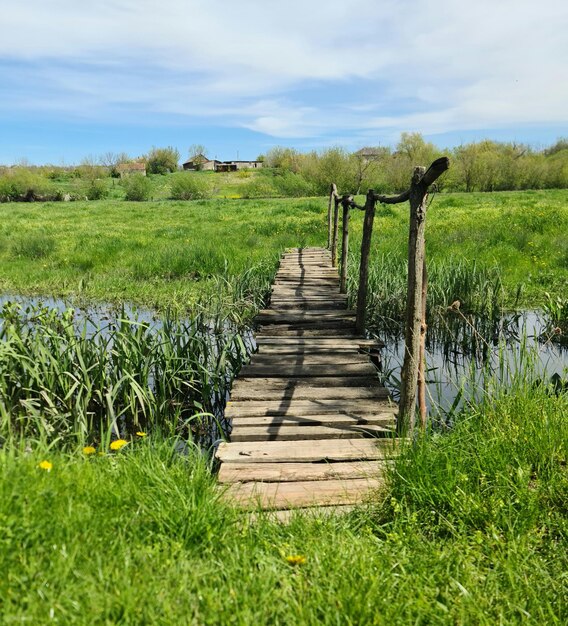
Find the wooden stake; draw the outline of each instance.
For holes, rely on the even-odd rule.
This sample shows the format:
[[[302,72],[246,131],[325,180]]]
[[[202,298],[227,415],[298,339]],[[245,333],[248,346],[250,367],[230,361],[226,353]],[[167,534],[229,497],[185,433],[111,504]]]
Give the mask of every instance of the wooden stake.
[[[346,283],[347,277],[348,253],[349,226],[350,208],[349,202],[353,198],[350,196],[344,196],[342,200],[343,214],[342,241],[341,262],[340,285],[340,293],[347,293]]]
[[[420,426],[422,431],[426,431],[427,419],[426,388],[425,359],[425,344],[427,328],[426,319],[426,306],[428,279],[427,274],[426,260],[424,256],[423,272],[422,275],[422,291],[421,295],[422,315],[420,330],[419,369],[418,372],[418,400],[420,420]]]
[[[333,229],[332,246],[331,250],[332,260],[332,266],[335,267],[337,266],[337,253],[338,233],[339,211],[339,198],[335,196],[334,201]]]
[[[356,331],[360,334],[364,334],[367,302],[368,278],[368,268],[375,208],[376,199],[373,190],[369,190],[366,197],[365,208],[365,213],[361,249],[361,254],[357,303],[356,322]]]
[[[333,229],[332,210],[333,208],[334,200],[337,196],[337,188],[334,182],[330,187],[330,191],[328,203],[328,239],[327,247],[330,251],[332,246]]]

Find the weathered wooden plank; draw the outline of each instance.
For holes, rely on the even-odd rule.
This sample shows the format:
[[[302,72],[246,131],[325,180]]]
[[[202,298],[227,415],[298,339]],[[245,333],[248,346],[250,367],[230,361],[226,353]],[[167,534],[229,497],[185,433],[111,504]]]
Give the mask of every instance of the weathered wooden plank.
[[[356,425],[379,425],[389,429],[395,422],[393,412],[384,412],[382,413],[363,415],[356,415],[345,413],[314,415],[294,415],[293,413],[285,415],[272,415],[256,416],[236,417],[232,419],[233,428],[242,427],[259,427],[280,426],[284,427],[293,426],[297,427],[310,426],[331,426]]]
[[[392,435],[394,430],[377,424],[327,425],[310,426],[306,425],[289,425],[278,424],[267,426],[234,426],[230,436],[231,442],[278,441],[287,441],[310,440],[367,438],[372,437],[380,437],[387,434]]]
[[[332,337],[328,338],[323,337],[315,338],[308,337],[304,338],[300,337],[296,338],[292,337],[287,338],[283,337],[270,335],[270,332],[256,334],[255,339],[258,344],[266,344],[283,346],[288,345],[308,346],[312,347],[316,346],[348,347],[365,345],[366,339],[360,335],[345,339]]]
[[[271,319],[276,318],[280,320],[291,320],[287,323],[293,323],[296,321],[310,320],[313,318],[319,318],[323,320],[334,319],[346,319],[350,321],[355,317],[355,311],[346,309],[341,311],[315,310],[306,311],[297,309],[283,311],[276,308],[261,310],[255,319]]]
[[[297,337],[326,337],[330,338],[334,337],[353,338],[355,337],[354,324],[352,328],[296,328],[292,325],[266,325],[260,329],[269,332],[273,336],[281,336],[290,338]]]
[[[310,387],[296,386],[286,390],[279,388],[265,388],[261,385],[235,386],[231,396],[234,401],[249,400],[258,400],[269,401],[282,399],[282,403],[293,400],[373,399],[381,400],[388,398],[388,391],[382,387],[330,386]]]
[[[275,483],[252,482],[240,483],[233,483],[224,494],[224,498],[242,507],[250,508],[277,509],[317,506],[352,504],[360,503],[383,484],[381,479],[342,479],[322,481],[310,481]]]
[[[337,479],[378,478],[384,471],[388,461],[358,461],[354,462],[320,463],[224,463],[221,467],[217,480],[222,483],[260,481],[267,482],[282,482],[319,481]]]
[[[374,389],[378,388],[379,382],[373,371],[370,375],[362,375],[344,376],[340,375],[332,376],[315,376],[306,378],[293,375],[289,377],[284,376],[264,377],[241,377],[237,378],[233,386],[235,392],[247,387],[268,390],[280,391],[284,393],[295,389],[311,387],[317,388],[322,387],[346,387],[369,388]],[[387,393],[386,389],[382,388],[385,394]]]
[[[399,440],[386,438],[378,439],[308,440],[298,441],[291,445],[287,442],[278,441],[252,442],[223,442],[219,445],[216,456],[222,462],[232,463],[247,462],[309,462],[332,461],[365,460],[374,460],[391,458],[397,454]]]
[[[282,416],[322,416],[330,414],[347,415],[356,418],[360,416],[364,417],[374,415],[381,416],[385,414],[395,415],[399,407],[388,399],[384,400],[357,398],[340,399],[294,400],[258,401],[253,400],[245,401],[229,401],[225,409],[225,417],[230,419],[242,417],[263,416],[271,417]]]
[[[279,363],[275,361],[271,364],[263,363],[258,363],[255,361],[241,369],[240,375],[245,378],[276,378],[293,377],[313,379],[315,377],[350,377],[354,376],[358,377],[373,376],[378,371],[370,362],[337,364],[333,363],[322,363],[303,364],[305,363],[289,364]]]
[[[251,365],[255,367],[264,366],[274,367],[283,365],[292,366],[297,366],[328,365],[337,367],[336,373],[339,373],[341,365],[356,364],[368,364],[370,360],[368,356],[359,352],[357,348],[351,350],[335,351],[326,350],[317,352],[297,351],[294,353],[258,353],[254,355]]]

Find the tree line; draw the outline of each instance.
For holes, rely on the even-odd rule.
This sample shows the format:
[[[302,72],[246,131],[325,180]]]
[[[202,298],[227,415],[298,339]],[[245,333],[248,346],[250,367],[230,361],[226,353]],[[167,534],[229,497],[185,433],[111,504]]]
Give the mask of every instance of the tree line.
[[[371,187],[379,192],[401,192],[408,187],[409,176],[415,165],[427,165],[440,156],[447,155],[451,158],[452,167],[437,184],[440,188],[447,191],[490,191],[559,188],[568,188],[568,139],[562,137],[553,145],[543,150],[537,150],[527,145],[514,142],[499,142],[488,140],[464,144],[452,149],[442,150],[424,139],[420,133],[403,133],[395,148],[377,146],[363,149],[353,153],[339,147],[303,153],[292,148],[276,147],[265,154],[265,165],[277,173],[290,172],[302,178],[312,186],[316,194],[328,193],[330,183],[335,181],[341,193],[359,193]]]

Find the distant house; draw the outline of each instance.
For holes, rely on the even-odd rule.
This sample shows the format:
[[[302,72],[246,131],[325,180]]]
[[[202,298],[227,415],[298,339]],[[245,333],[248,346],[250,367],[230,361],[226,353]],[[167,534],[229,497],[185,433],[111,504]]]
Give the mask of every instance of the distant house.
[[[380,148],[368,147],[364,147],[354,153],[354,155],[361,158],[364,160],[374,160],[384,154],[384,148],[382,151]]]
[[[183,170],[195,171],[199,170],[206,171],[213,171],[216,169],[215,165],[220,162],[214,159],[213,160],[209,159],[203,154],[196,154],[192,158],[186,162],[182,164]]]
[[[121,163],[116,166],[116,170],[121,178],[134,174],[141,174],[146,177],[146,164],[139,162],[135,162],[133,163]]]
[[[209,159],[203,155],[199,154],[194,156],[182,165],[184,170],[194,171],[199,170],[206,171],[227,172],[245,169],[257,169],[262,167],[262,161],[220,161],[216,159]]]

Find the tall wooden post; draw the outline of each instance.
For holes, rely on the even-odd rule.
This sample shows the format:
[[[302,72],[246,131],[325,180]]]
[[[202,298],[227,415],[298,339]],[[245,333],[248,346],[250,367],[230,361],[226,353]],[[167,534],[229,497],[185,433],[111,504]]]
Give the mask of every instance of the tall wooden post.
[[[415,426],[415,415],[420,359],[420,348],[421,328],[423,317],[422,295],[423,289],[423,275],[425,264],[425,223],[427,204],[427,188],[420,184],[425,172],[425,167],[415,167],[410,190],[410,220],[408,254],[408,284],[405,326],[405,351],[401,377],[401,394],[399,406],[399,429],[404,433],[413,431]]]
[[[370,251],[376,199],[373,190],[369,190],[366,197],[364,222],[361,249],[361,253],[356,318],[356,333],[363,334],[365,328],[368,282],[368,268]]]
[[[339,211],[339,198],[335,196],[334,201],[333,229],[332,244],[331,252],[332,260],[332,266],[335,267],[337,266],[337,253],[338,233]]]
[[[337,195],[337,189],[335,183],[330,184],[330,192],[328,202],[328,238],[327,247],[330,251],[332,246],[333,228],[333,221],[332,216],[333,206],[334,200]]]
[[[349,225],[350,209],[350,201],[352,200],[352,196],[345,195],[342,199],[343,214],[342,235],[341,265],[340,276],[340,293],[347,293],[347,288],[346,284],[347,278],[348,254]]]
[[[420,420],[420,426],[422,431],[426,431],[427,419],[426,388],[425,357],[425,344],[427,328],[426,317],[426,309],[428,278],[427,274],[426,259],[424,255],[424,260],[422,278],[421,300],[422,316],[420,330],[419,368],[418,371],[418,401]]]
[[[410,220],[408,258],[408,287],[405,326],[405,352],[401,378],[401,396],[399,404],[398,429],[402,435],[413,431],[415,424],[416,402],[420,365],[422,361],[420,394],[421,420],[425,427],[426,414],[425,391],[424,351],[426,328],[426,306],[427,284],[425,253],[425,224],[428,188],[449,168],[449,160],[446,156],[435,160],[426,171],[423,167],[415,167],[410,189],[395,197],[389,197],[381,195],[375,196],[378,201],[388,204],[396,204],[410,199]]]

